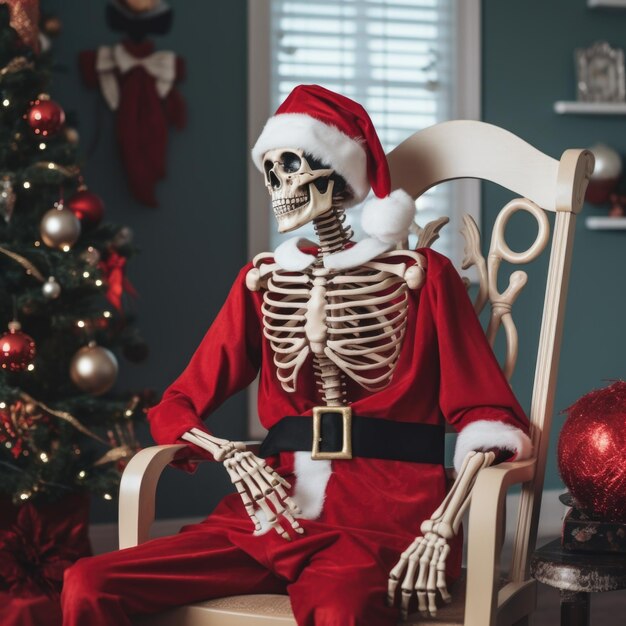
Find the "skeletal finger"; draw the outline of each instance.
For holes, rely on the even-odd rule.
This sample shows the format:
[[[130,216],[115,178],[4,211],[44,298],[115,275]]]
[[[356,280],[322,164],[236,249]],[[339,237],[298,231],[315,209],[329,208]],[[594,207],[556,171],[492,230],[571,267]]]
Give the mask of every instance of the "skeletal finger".
[[[288,534],[281,525],[278,520],[277,516],[267,502],[267,499],[264,497],[258,501],[258,505],[265,514],[267,518],[269,524],[271,528],[275,530],[282,538],[288,541],[291,539]]]
[[[426,616],[428,611],[427,598],[427,590],[426,585],[427,581],[428,567],[433,553],[435,540],[432,536],[427,539],[426,548],[422,554],[419,561],[419,572],[416,584],[416,588],[418,601],[418,609],[422,615]]]
[[[436,600],[437,566],[442,546],[437,546],[433,552],[433,554],[429,564],[427,584],[428,610],[431,616],[435,616],[437,612]]]
[[[273,489],[270,482],[265,480],[265,478],[259,470],[259,466],[251,461],[248,456],[252,454],[248,452],[236,452],[234,456],[235,463],[238,463],[242,470],[247,473],[250,477],[255,482],[262,493],[267,496],[273,491]]]
[[[415,578],[419,565],[420,551],[418,548],[409,556],[407,569],[401,586],[401,595],[402,599],[401,606],[404,614],[408,614],[409,604],[415,590]],[[423,538],[419,545],[424,545]]]
[[[224,462],[225,466],[229,467],[236,472],[243,482],[254,500],[257,501],[263,496],[263,492],[259,487],[256,482],[241,466],[233,457]]]
[[[255,514],[255,508],[253,503],[241,480],[233,480],[233,484],[235,485],[236,489],[242,500],[247,513],[254,524],[256,531],[260,531],[262,527]],[[231,481],[233,478],[231,475]]]
[[[407,567],[409,557],[418,546],[422,539],[421,537],[417,537],[400,556],[399,560],[389,573],[388,584],[388,592],[387,599],[389,606],[393,606],[395,603],[395,596],[397,587],[406,567]]]
[[[448,591],[446,581],[446,560],[451,548],[447,543],[443,546],[437,565],[437,587],[441,595],[444,602],[449,603],[452,601],[452,597]]]
[[[251,459],[259,468],[261,472],[268,474],[268,482],[274,486],[278,484],[282,484],[285,488],[290,488],[291,486],[288,481],[281,476],[270,466],[265,463],[265,461],[259,458],[252,454]]]
[[[408,559],[408,568],[413,570],[411,577],[412,586],[410,587],[405,584],[409,581],[408,577],[406,575],[402,585],[401,600],[401,604],[402,614],[404,618],[408,617],[410,602],[415,592],[415,587],[414,582],[415,576],[419,571],[419,566],[422,555],[428,547],[427,541],[424,537],[420,537],[417,545],[415,549]]]

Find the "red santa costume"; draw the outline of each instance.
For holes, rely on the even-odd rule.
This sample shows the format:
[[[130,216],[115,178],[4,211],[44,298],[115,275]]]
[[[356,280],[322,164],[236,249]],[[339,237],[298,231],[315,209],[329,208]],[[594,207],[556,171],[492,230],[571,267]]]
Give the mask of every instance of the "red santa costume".
[[[155,540],[133,548],[80,561],[66,573],[64,596],[65,626],[131,624],[127,615],[158,612],[174,606],[215,597],[249,593],[288,593],[299,626],[391,626],[397,622],[398,610],[385,605],[389,571],[419,531],[419,526],[443,501],[447,485],[442,458],[429,462],[355,457],[349,460],[315,461],[308,452],[282,451],[266,460],[293,485],[294,498],[302,508],[304,535],[294,534],[288,543],[276,533],[256,533],[237,493],[226,497],[204,522],[186,528],[176,536]],[[460,277],[446,257],[424,248],[427,265],[425,282],[419,291],[409,290],[407,325],[400,356],[388,387],[372,393],[348,379],[346,391],[354,415],[394,422],[429,425],[442,439],[445,421],[460,431],[455,457],[457,466],[471,449],[500,448],[519,458],[529,456],[528,423],[488,344]],[[295,393],[286,391],[279,382],[270,344],[263,336],[262,292],[252,292],[245,286],[250,264],[241,270],[225,303],[182,375],[167,389],[160,404],[148,414],[156,443],[173,443],[192,428],[206,429],[202,420],[231,395],[246,387],[260,373],[258,408],[260,422],[269,430],[288,416],[308,416],[320,402],[310,357],[299,372]],[[452,541],[447,573],[451,580],[460,574],[461,538]]]

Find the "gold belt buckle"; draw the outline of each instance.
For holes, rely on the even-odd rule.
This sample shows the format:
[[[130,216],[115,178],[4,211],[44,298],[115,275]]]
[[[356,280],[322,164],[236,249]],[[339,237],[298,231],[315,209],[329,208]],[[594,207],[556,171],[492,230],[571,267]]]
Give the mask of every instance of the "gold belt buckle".
[[[352,459],[352,411],[351,407],[331,407],[323,406],[313,408],[313,436],[311,458],[314,460],[347,460]],[[343,436],[342,449],[339,451],[325,452],[320,451],[320,445],[322,441],[321,422],[324,413],[334,413],[342,415],[343,425]]]

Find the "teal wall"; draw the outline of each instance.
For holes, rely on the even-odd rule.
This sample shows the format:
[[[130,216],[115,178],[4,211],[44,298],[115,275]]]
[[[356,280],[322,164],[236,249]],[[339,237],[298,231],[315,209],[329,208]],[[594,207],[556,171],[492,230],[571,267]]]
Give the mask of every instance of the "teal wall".
[[[555,100],[575,100],[574,48],[588,46],[599,40],[606,40],[614,46],[626,49],[626,10],[589,10],[585,0],[565,0],[510,2],[483,0],[483,119],[506,128],[522,137],[541,150],[558,158],[566,148],[587,147],[601,141],[612,146],[623,155],[626,151],[626,117],[557,115],[552,111]],[[626,292],[621,264],[626,260],[626,231],[590,231],[585,228],[584,217],[607,211],[587,204],[577,223],[574,258],[554,412],[565,409],[587,390],[606,385],[608,380],[626,377],[624,320],[626,316]],[[529,403],[538,330],[537,310],[541,307],[540,274],[532,272],[526,293],[520,298],[517,315],[523,352],[513,384],[525,408]],[[484,221],[492,223],[497,211],[511,197],[501,189],[486,185],[483,199]],[[546,487],[555,488],[562,486],[556,468],[556,439],[564,417],[556,414],[546,477]],[[529,242],[535,232],[520,221],[511,223],[511,240],[513,249]],[[534,338],[529,347],[526,338]]]
[[[111,115],[97,92],[84,89],[77,74],[77,52],[118,41],[120,36],[107,30],[104,18],[105,0],[42,0],[43,8],[60,14],[65,29],[55,45],[55,54],[60,66],[52,93],[67,110],[78,113],[82,152],[89,155],[84,166],[89,187],[105,198],[108,219],[132,226],[141,253],[129,263],[129,275],[140,294],[135,303],[140,327],[151,349],[149,361],[134,366],[121,359],[120,387],[152,387],[160,393],[182,371],[225,298],[236,273],[246,261],[246,174],[247,169],[246,93],[246,1],[208,2],[200,0],[170,1],[175,10],[174,24],[171,34],[156,39],[157,48],[173,50],[187,61],[187,81],[180,87],[188,103],[189,125],[182,133],[172,129],[169,136],[169,177],[158,186],[159,209],[138,206],[129,195],[117,154]],[[159,515],[172,517],[207,514],[231,485],[222,467],[205,463],[192,480],[175,469],[167,471],[159,500]],[[230,438],[245,438],[246,399],[242,394],[221,406],[214,416],[220,434]],[[98,521],[116,519],[115,504],[96,500],[92,517]],[[95,149],[90,149],[97,136]]]
[[[83,89],[76,74],[77,51],[119,40],[104,24],[104,0],[43,0],[44,6],[61,14],[65,31],[56,45],[57,58],[66,71],[56,77],[55,97],[68,109],[78,112],[83,150],[87,152],[97,133],[100,139],[84,165],[90,187],[105,197],[109,219],[131,225],[142,254],[129,265],[130,277],[141,294],[135,305],[152,354],[148,362],[138,367],[123,363],[121,378],[126,386],[151,386],[160,391],[182,370],[224,298],[237,269],[246,261],[246,1],[211,2],[170,0],[176,11],[173,33],[156,41],[161,49],[173,49],[188,61],[188,78],[182,89],[189,106],[189,128],[170,134],[168,179],[159,185],[160,209],[140,207],[130,199],[116,154],[110,115],[96,93]],[[508,2],[483,0],[483,119],[507,128],[556,158],[568,147],[585,147],[602,140],[626,153],[626,118],[556,116],[552,109],[554,100],[574,98],[573,49],[603,39],[626,49],[626,12],[589,11],[582,0]],[[564,409],[585,391],[625,374],[623,328],[626,306],[622,274],[626,233],[588,232],[581,219],[577,228],[577,242],[555,410]],[[221,467],[205,464],[195,479],[168,470],[159,500],[159,515],[171,517],[206,513],[230,487]],[[523,346],[514,387],[526,407],[530,397],[545,265],[530,273],[529,284],[519,303],[518,318]],[[215,415],[219,433],[228,437],[244,437],[246,407],[243,395],[226,403]],[[484,189],[485,222],[492,223],[497,210],[511,197],[498,188]],[[529,242],[533,232],[520,220],[512,220],[511,241],[514,248]],[[95,520],[113,520],[114,506],[99,502],[93,504]],[[546,482],[548,487],[560,486],[552,452]],[[207,267],[218,268],[217,275],[209,281]],[[599,212],[586,207],[585,215]]]

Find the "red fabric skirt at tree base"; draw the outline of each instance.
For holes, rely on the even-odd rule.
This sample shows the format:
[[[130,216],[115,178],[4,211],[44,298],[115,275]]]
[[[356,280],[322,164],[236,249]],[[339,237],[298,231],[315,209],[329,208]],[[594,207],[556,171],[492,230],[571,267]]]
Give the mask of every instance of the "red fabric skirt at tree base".
[[[89,499],[88,494],[71,494],[53,503],[27,503],[21,506],[14,506],[8,497],[0,497],[0,625],[5,626],[60,626],[62,622],[59,597],[65,569],[78,559],[91,554],[88,535]]]

